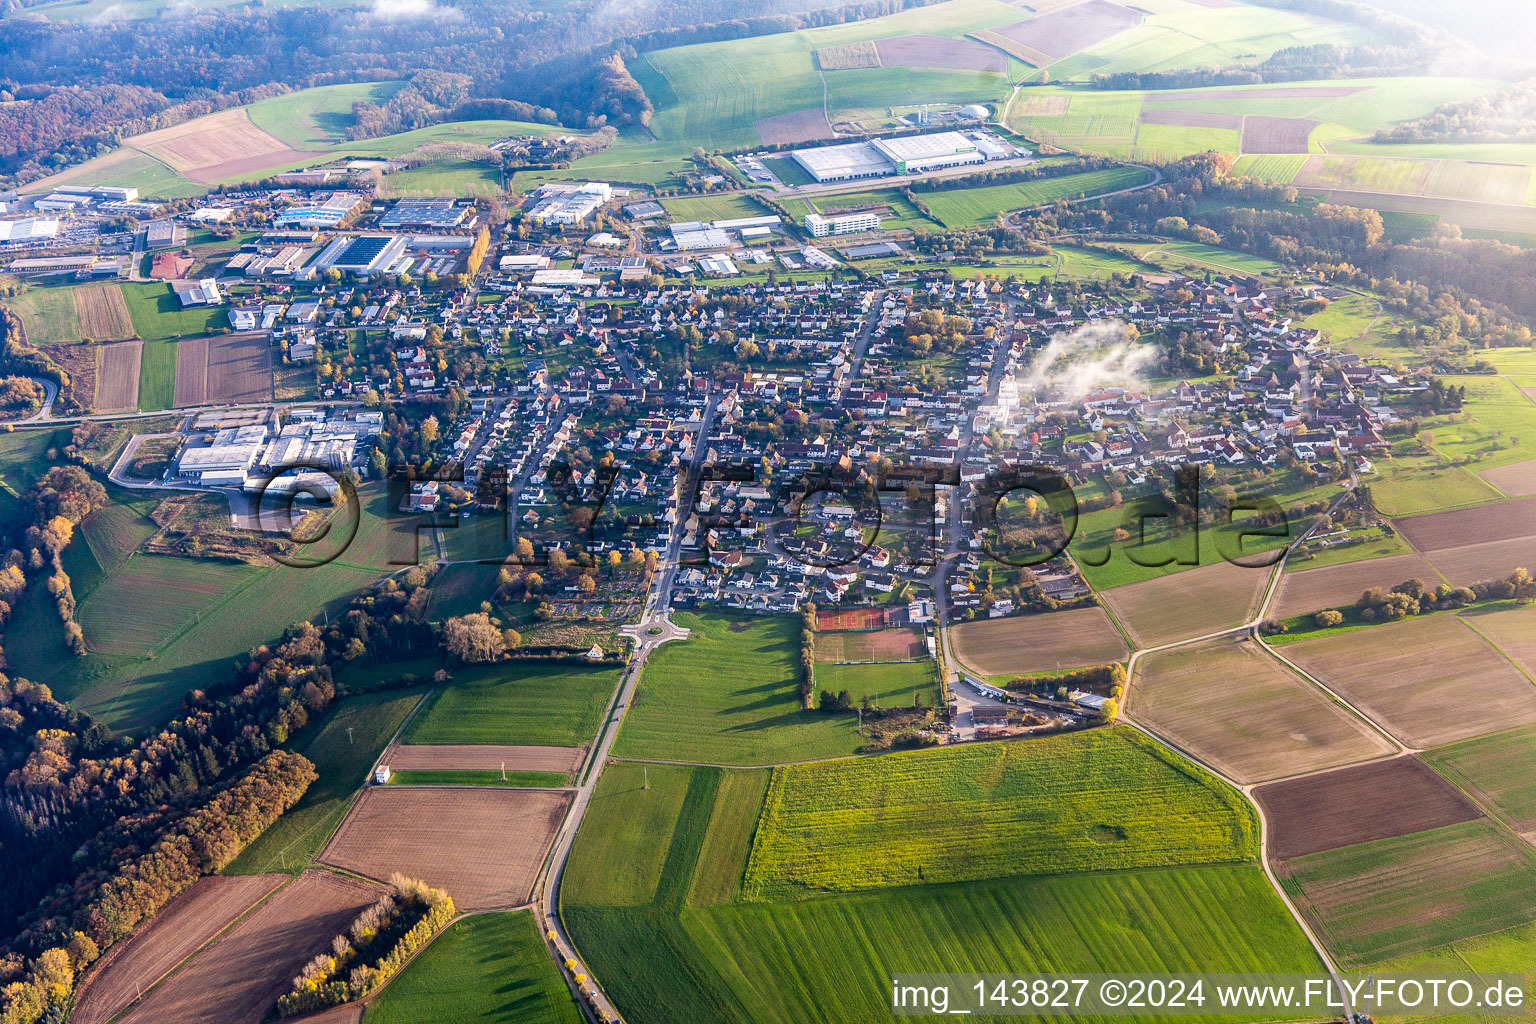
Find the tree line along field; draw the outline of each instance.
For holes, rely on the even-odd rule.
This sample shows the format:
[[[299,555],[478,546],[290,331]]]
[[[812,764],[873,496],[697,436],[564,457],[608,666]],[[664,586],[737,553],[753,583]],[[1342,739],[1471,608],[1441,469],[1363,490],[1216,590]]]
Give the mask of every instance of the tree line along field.
[[[928,970],[1313,970],[1317,959],[1256,866],[1238,863],[909,886],[785,902],[742,902],[742,882],[770,775],[768,771],[614,762],[604,769],[576,840],[561,888],[561,912],[582,955],[626,1017],[640,1024],[691,1024],[698,1021],[875,1021],[889,1018],[889,975],[920,963]],[[1176,924],[1169,928],[1145,929],[1147,917]]]
[[[793,898],[814,893],[984,878],[1007,874],[1045,874],[1159,865],[1244,861],[1256,856],[1256,822],[1248,805],[1222,783],[1133,730],[1120,728],[1025,741],[775,768],[742,891],[749,900]]]
[[[790,616],[738,619],[725,614],[673,614],[673,622],[692,631],[686,642],[663,645],[650,656],[612,752],[617,756],[749,765],[851,754],[860,743],[856,717],[802,709],[799,690],[799,618]]]

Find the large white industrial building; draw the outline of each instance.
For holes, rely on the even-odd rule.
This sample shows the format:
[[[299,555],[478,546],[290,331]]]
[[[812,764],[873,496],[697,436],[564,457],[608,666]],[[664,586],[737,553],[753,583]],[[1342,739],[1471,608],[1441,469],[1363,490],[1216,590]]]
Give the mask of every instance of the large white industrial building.
[[[987,159],[1015,155],[990,145],[984,146],[976,139],[957,131],[928,134],[795,150],[789,155],[818,182],[829,182],[895,175],[918,174],[949,167],[984,163]]]

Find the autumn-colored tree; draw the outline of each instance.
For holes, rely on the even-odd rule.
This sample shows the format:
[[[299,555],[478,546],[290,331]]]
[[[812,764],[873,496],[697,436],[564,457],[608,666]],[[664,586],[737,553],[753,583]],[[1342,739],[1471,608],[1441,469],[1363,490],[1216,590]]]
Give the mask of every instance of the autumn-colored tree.
[[[445,620],[443,631],[444,646],[450,655],[460,661],[467,663],[484,663],[497,660],[505,651],[506,643],[501,630],[485,612],[478,612]]]

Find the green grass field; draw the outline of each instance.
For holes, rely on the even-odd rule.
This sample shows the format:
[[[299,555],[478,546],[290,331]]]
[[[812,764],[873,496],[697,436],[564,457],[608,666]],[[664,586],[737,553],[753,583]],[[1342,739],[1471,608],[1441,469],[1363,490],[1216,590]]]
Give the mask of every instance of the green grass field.
[[[502,194],[500,170],[485,164],[469,160],[449,159],[395,172],[384,177],[379,194],[386,198],[451,195],[465,197],[495,197]]]
[[[879,210],[882,230],[931,230],[939,226],[937,222],[926,216],[897,189],[876,189],[866,192],[850,193],[816,197],[801,201],[808,207],[824,214],[835,212],[843,212],[884,206],[885,210]]]
[[[384,103],[404,86],[404,81],[384,81],[339,84],[309,88],[258,101],[247,108],[248,116],[256,126],[298,150],[322,149],[346,140],[346,129],[353,123],[353,104],[359,102]]]
[[[859,745],[856,717],[801,709],[799,697],[799,619],[790,617],[735,619],[722,615],[677,614],[672,620],[693,631],[688,640],[664,645],[648,659],[639,688],[612,751],[617,756],[753,765],[849,754]]]
[[[1293,181],[1307,159],[1299,155],[1245,155],[1239,158],[1234,168],[1234,172],[1240,175],[1256,177],[1269,181],[1285,184]]]
[[[1468,740],[1431,750],[1422,755],[1423,759],[1456,786],[1466,792],[1517,832],[1526,833],[1536,830],[1536,779],[1529,770],[1536,756],[1536,727],[1526,727]]]
[[[208,608],[215,608],[231,598],[263,573],[253,566],[159,555],[140,555],[129,560],[105,578],[80,605],[77,616],[91,651],[107,654],[149,656],[189,626]]]
[[[225,870],[225,874],[255,874],[282,870],[295,871],[314,861],[352,805],[352,797],[365,782],[374,762],[426,691],[419,688],[373,692],[343,699],[328,712],[322,722],[296,737],[289,746],[313,762],[319,776],[300,800],[256,839]]]
[[[1392,516],[1411,515],[1493,501],[1501,497],[1499,492],[1471,470],[1432,454],[1415,454],[1416,441],[1395,441],[1390,455],[1374,459],[1377,474],[1361,478],[1369,488],[1378,510]],[[1438,438],[1438,432],[1431,429],[1430,434]]]
[[[743,889],[748,899],[783,899],[821,892],[976,879],[1015,874],[1046,874],[1170,864],[1242,861],[1257,856],[1257,820],[1239,795],[1201,770],[1127,727],[1062,736],[775,769]]]
[[[1461,422],[1437,424],[1420,435],[1430,435],[1432,448],[1460,464],[1474,465],[1479,470],[1495,468],[1536,458],[1536,403],[1511,382],[1500,377],[1446,377],[1447,382],[1467,389],[1463,411],[1465,416]]]
[[[1536,852],[1485,818],[1399,837],[1372,841],[1296,858],[1283,866],[1282,883],[1320,932],[1331,953],[1346,967],[1360,967],[1536,920]]]
[[[551,958],[532,911],[478,915],[460,920],[446,929],[366,1007],[363,1018],[366,1024],[581,1024],[585,1019]]]
[[[574,845],[562,887],[562,914],[587,962],[630,1019],[669,1024],[776,1022],[876,1022],[889,1019],[889,973],[903,971],[1316,970],[1316,958],[1257,866],[1229,864],[933,884],[774,903],[741,903],[740,885],[769,772],[613,762],[604,770]],[[858,762],[878,766],[894,759],[878,756]]]
[[[655,908],[573,907],[565,915],[580,947],[623,1012],[662,1024],[698,1022],[874,1022],[890,1019],[890,977],[903,971],[1045,973],[1083,971],[1317,971],[1315,956],[1256,866],[1163,869],[918,887],[782,904],[690,908],[675,916]],[[1018,1018],[977,1016],[976,1020],[1003,1021]]]
[[[451,667],[452,681],[438,689],[422,712],[413,719],[402,740],[416,744],[484,744],[582,746],[593,741],[604,711],[618,683],[619,673],[616,668],[516,662],[502,665]]]
[[[121,286],[136,333],[147,342],[208,334],[228,325],[226,307],[201,307],[181,308],[169,284],[161,282],[126,282]],[[145,359],[150,354],[146,344]]]
[[[80,340],[80,326],[74,300],[74,291],[72,287],[53,284],[32,284],[20,294],[6,299],[6,304],[20,316],[30,343],[43,346],[76,342]]]
[[[910,662],[866,665],[822,663],[815,667],[815,682],[818,690],[828,690],[835,693],[846,689],[857,702],[867,695],[872,696],[880,707],[910,707],[915,693],[929,706],[938,706],[940,702],[935,663],[928,661]]]
[[[990,225],[995,222],[1000,211],[1009,211],[1051,204],[1058,201],[1096,195],[1130,187],[1148,180],[1148,173],[1138,168],[1123,167],[1012,184],[921,193],[920,197],[946,227],[955,228]]]
[[[389,785],[448,786],[454,785],[560,788],[570,785],[570,777],[564,773],[531,771],[509,771],[504,774],[493,770],[436,770],[411,769],[391,771]]]
[[[751,198],[749,193],[732,192],[712,195],[679,197],[662,200],[662,204],[671,219],[677,221],[711,221],[763,216],[770,213]]]

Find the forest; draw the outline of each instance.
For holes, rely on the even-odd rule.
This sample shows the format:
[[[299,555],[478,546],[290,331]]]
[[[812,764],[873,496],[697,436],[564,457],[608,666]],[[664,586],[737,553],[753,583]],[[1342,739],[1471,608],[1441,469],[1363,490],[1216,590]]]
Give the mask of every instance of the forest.
[[[1384,143],[1450,142],[1455,143],[1491,142],[1504,143],[1536,141],[1536,78],[1529,78],[1490,95],[1476,97],[1462,102],[1442,105],[1424,117],[1376,130],[1372,141]]]

